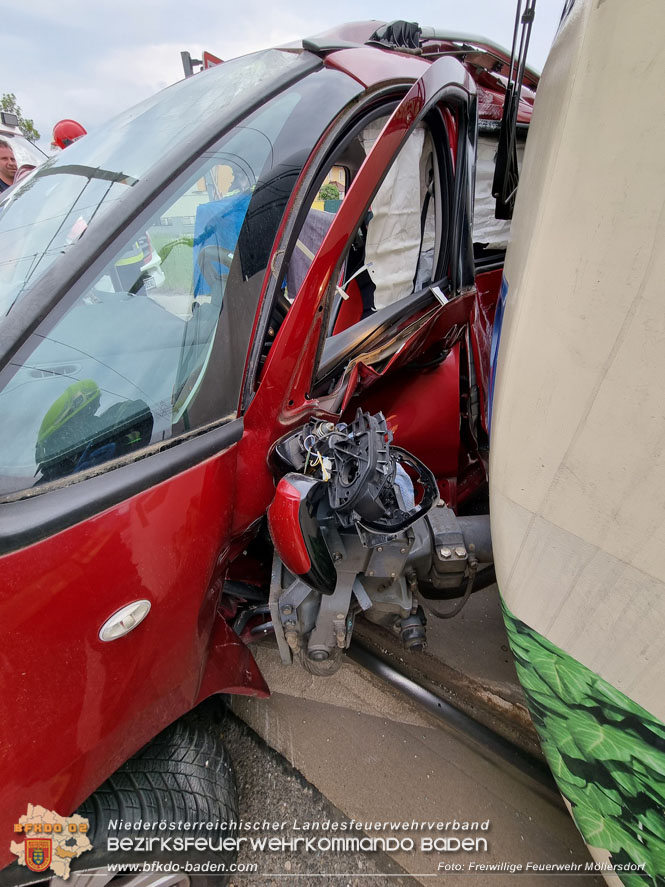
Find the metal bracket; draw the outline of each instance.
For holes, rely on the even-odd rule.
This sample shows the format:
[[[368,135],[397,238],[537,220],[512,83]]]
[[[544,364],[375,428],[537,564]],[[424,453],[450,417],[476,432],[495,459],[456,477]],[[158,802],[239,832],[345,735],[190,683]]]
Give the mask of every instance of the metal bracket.
[[[269,598],[269,604],[272,621],[280,655],[283,664],[288,665],[292,665],[292,652],[286,640],[283,629],[279,609],[279,599],[281,590],[281,582],[282,562],[276,552],[274,552],[271,574],[271,580]]]
[[[332,595],[323,595],[315,626],[310,635],[308,646],[308,653],[319,652],[329,652],[336,646],[344,647],[346,632],[346,617],[349,609],[352,592],[357,573],[338,572],[336,588]]]
[[[353,592],[359,604],[363,611],[370,609],[373,605],[372,601],[358,577],[357,576],[353,584]]]

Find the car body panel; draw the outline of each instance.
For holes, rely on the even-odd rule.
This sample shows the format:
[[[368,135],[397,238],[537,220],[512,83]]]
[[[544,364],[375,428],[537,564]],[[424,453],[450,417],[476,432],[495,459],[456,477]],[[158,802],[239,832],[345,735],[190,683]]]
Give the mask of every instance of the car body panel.
[[[416,56],[396,56],[389,52],[377,52],[369,47],[359,47],[330,53],[326,58],[325,64],[347,73],[367,88],[394,80],[401,80],[412,81],[423,76],[431,64]]]
[[[208,657],[219,589],[215,583],[225,570],[235,481],[237,444],[197,466],[89,519],[2,558],[3,580],[0,596],[4,698],[11,692],[14,703],[5,707],[0,732],[0,781],[4,788],[0,827],[7,832],[32,797],[46,806],[68,811],[75,808],[101,781],[153,735],[193,706],[200,694],[203,671]],[[98,637],[99,629],[115,611],[135,600],[147,599],[153,607],[144,621],[126,636],[104,644]],[[266,688],[257,672],[248,671],[242,658],[229,655],[222,673],[228,689],[246,688],[263,694]],[[26,774],[30,774],[30,798],[26,798]],[[9,861],[3,846],[1,859]]]

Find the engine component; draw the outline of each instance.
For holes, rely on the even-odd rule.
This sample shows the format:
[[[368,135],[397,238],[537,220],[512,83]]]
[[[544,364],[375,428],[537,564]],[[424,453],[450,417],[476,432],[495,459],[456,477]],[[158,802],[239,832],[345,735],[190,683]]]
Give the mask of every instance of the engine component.
[[[390,457],[389,442],[392,438],[382,415],[375,417],[359,412],[352,426],[342,432],[334,431],[327,436],[325,443],[333,464],[334,474],[329,485],[329,499],[331,508],[335,511],[342,526],[349,527],[356,521],[376,522],[391,517],[399,508],[394,493],[396,466]]]
[[[283,475],[268,513],[269,528],[276,549],[270,597],[270,609],[283,661],[290,664],[295,653],[313,674],[332,673],[340,664],[340,654],[350,643],[355,616],[363,610],[368,619],[399,633],[407,650],[423,649],[426,643],[426,621],[421,603],[435,615],[445,618],[458,612],[471,594],[478,560],[492,560],[488,515],[460,519],[439,499],[435,478],[426,466],[409,453],[391,445],[392,436],[381,413],[373,416],[359,411],[349,425],[315,420],[279,443],[274,453]],[[452,611],[441,611],[435,603],[449,597],[462,598]],[[422,488],[418,498],[416,483]]]
[[[373,417],[359,409],[353,422],[348,425],[312,420],[305,429],[278,444],[274,452],[282,465],[294,471],[319,477],[327,484],[329,504],[341,527],[350,528],[357,524],[375,533],[396,533],[405,529],[425,514],[439,498],[436,481],[430,470],[413,456],[400,448],[390,446],[392,435],[381,412]],[[418,508],[414,508],[411,482],[406,479],[403,464],[413,469],[423,487],[423,496]]]
[[[421,607],[418,607],[418,611],[400,622],[400,632],[402,641],[406,650],[411,651],[422,651],[426,645],[426,617]]]

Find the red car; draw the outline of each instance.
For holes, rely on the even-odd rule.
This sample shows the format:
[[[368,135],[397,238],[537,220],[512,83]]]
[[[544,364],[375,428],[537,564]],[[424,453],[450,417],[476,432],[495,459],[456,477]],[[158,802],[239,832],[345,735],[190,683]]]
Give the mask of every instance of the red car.
[[[177,721],[213,693],[268,694],[246,642],[274,630],[286,665],[295,655],[313,674],[334,671],[360,614],[400,633],[408,649],[426,643],[425,611],[440,612],[492,578],[487,511],[487,394],[493,315],[501,281],[505,230],[472,222],[479,124],[485,155],[493,153],[510,59],[494,45],[403,24],[358,23],[293,46],[238,58],[170,87],[65,150],[0,203],[0,626],[0,749],[0,865],[10,865],[13,830],[30,802],[67,816],[77,808],[89,819],[93,849],[74,864],[85,868],[112,860],[109,820],[197,811],[231,816],[234,801],[226,759],[201,718]],[[203,801],[177,782],[185,767],[198,767],[201,747],[218,771]],[[144,286],[142,240],[147,232],[165,278],[156,288]],[[325,181],[343,182],[335,213],[317,197]],[[1,883],[25,883],[29,870],[14,863],[0,875]],[[528,121],[533,93],[525,87],[519,120]]]

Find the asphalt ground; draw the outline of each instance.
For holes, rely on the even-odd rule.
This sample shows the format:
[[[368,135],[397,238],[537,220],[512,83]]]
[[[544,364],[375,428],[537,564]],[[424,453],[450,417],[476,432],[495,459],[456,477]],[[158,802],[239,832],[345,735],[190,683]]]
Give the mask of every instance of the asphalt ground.
[[[314,678],[297,665],[285,669],[273,644],[255,648],[256,659],[273,693],[268,701],[239,696],[232,699],[233,710],[271,746],[250,743],[244,751],[235,751],[233,736],[226,737],[239,772],[242,817],[246,803],[282,822],[286,839],[299,835],[293,823],[317,823],[329,819],[340,821],[428,823],[427,827],[367,829],[368,836],[391,835],[412,837],[415,847],[390,849],[394,869],[385,855],[372,852],[241,854],[241,860],[259,863],[259,873],[235,879],[234,884],[358,885],[433,884],[449,887],[604,887],[603,879],[583,871],[591,859],[559,795],[531,779],[482,746],[451,728],[353,662],[347,661],[334,677]],[[423,846],[423,839],[455,837],[486,837],[487,845],[467,852]],[[485,833],[456,832],[459,823],[489,823]],[[440,832],[429,823],[450,823]],[[478,869],[479,865],[494,866],[494,870]]]
[[[272,749],[248,726],[229,712],[224,725],[224,739],[232,758],[239,790],[240,816],[248,822],[261,822],[267,819],[277,822],[289,822],[289,827],[285,831],[289,837],[295,836],[290,826],[296,818],[300,822],[348,822],[348,818],[278,753]],[[411,878],[387,855],[381,852],[369,854],[323,852],[315,855],[300,852],[256,853],[242,847],[238,859],[239,864],[258,863],[260,872],[230,878],[232,887],[245,887],[249,884],[264,887],[285,887],[294,883],[300,887],[387,887],[418,887],[418,882]]]

